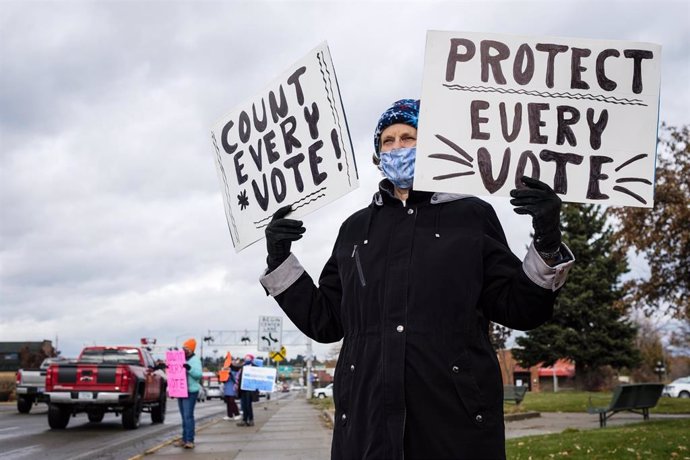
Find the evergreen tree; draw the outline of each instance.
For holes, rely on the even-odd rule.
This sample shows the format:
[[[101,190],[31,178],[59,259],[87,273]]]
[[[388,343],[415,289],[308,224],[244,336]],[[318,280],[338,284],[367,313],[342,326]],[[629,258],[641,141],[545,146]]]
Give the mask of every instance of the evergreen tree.
[[[564,204],[561,219],[564,240],[575,256],[576,262],[569,274],[568,280],[556,301],[552,320],[515,341],[522,348],[514,349],[514,356],[522,366],[528,367],[542,362],[549,366],[561,358],[573,360],[576,366],[576,385],[588,389],[593,389],[602,385],[604,366],[633,368],[639,361],[639,353],[635,347],[636,326],[626,318],[629,307],[622,302],[623,295],[620,278],[628,270],[625,254],[614,245],[611,229],[606,225],[606,216],[597,205]]]

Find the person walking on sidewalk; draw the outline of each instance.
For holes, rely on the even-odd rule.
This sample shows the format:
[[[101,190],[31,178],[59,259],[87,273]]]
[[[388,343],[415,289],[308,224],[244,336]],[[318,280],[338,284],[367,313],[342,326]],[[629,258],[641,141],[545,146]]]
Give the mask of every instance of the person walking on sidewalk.
[[[512,253],[493,207],[479,198],[467,195],[418,191],[413,188],[420,101],[406,99],[395,102],[380,118],[375,130],[373,162],[385,176],[369,205],[344,221],[317,285],[290,251],[291,242],[300,239],[305,231],[301,221],[286,218],[292,207],[279,208],[266,228],[267,268],[259,280],[296,326],[307,336],[321,343],[343,342],[335,372],[334,392],[335,418],[331,455],[333,459],[428,459],[505,458],[502,381],[497,359],[489,339],[490,321],[518,330],[534,329],[552,317],[554,301],[575,258],[562,242],[559,227],[561,200],[547,184],[524,175],[511,193],[516,214],[531,214],[535,238],[522,262]]]
[[[236,397],[238,396],[239,386],[239,377],[241,369],[241,365],[234,362],[232,362],[228,369],[228,378],[226,382],[224,382],[224,397],[227,411],[227,415],[222,419],[227,420],[238,420],[240,417],[240,412],[235,401]]]
[[[240,372],[239,383],[239,392],[241,403],[242,417],[242,421],[237,423],[237,426],[254,426],[253,408],[252,405],[255,392],[254,390],[242,390],[241,388],[242,380],[244,376],[244,370],[249,366],[254,366],[254,356],[248,353],[244,358],[244,364]]]
[[[202,367],[200,359],[195,355],[196,341],[193,337],[183,343],[183,350],[185,354],[186,361],[184,365],[186,372],[188,394],[186,398],[178,398],[178,405],[182,421],[182,438],[174,443],[175,446],[190,449],[194,449],[195,431],[195,427],[194,410],[198,395],[202,373]]]

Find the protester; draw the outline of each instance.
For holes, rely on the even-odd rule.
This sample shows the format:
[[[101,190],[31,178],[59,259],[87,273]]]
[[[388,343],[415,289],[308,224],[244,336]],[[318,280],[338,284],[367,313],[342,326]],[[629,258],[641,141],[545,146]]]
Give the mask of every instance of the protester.
[[[244,356],[244,362],[240,372],[239,385],[239,391],[242,414],[242,421],[237,423],[237,426],[254,426],[253,408],[252,406],[255,390],[242,390],[241,388],[242,380],[244,376],[244,369],[249,366],[254,366],[254,357],[251,353]]]
[[[241,363],[235,363],[231,362],[227,370],[228,379],[224,383],[224,398],[226,405],[227,415],[222,419],[227,420],[238,420],[240,417],[240,412],[235,401],[239,391],[239,379],[241,368]]]
[[[185,354],[186,361],[184,365],[186,372],[188,396],[183,398],[178,398],[178,405],[182,420],[182,438],[174,443],[175,446],[190,449],[194,449],[195,428],[194,410],[198,395],[202,373],[202,368],[200,359],[194,353],[196,346],[196,341],[193,337],[183,343],[183,350]]]
[[[511,252],[495,212],[489,204],[473,196],[419,191],[413,189],[419,101],[399,100],[381,115],[374,136],[374,162],[385,176],[370,205],[349,217],[341,226],[332,253],[321,274],[318,288],[290,250],[291,242],[300,239],[305,230],[301,221],[284,218],[292,209],[288,206],[279,209],[266,229],[268,267],[260,281],[302,332],[318,342],[330,343],[344,338],[335,372],[334,395],[336,413],[331,455],[333,459],[493,458],[505,458],[502,388],[499,366],[488,336],[491,321],[519,330],[534,329],[552,316],[554,301],[575,258],[561,240],[559,225],[561,200],[545,183],[523,176],[521,189],[511,191],[516,213],[533,215],[534,240],[522,262]]]

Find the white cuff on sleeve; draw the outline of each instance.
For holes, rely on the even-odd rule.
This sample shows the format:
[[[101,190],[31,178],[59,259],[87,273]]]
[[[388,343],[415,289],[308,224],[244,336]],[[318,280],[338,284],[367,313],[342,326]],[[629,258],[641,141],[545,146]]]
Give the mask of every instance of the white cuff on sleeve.
[[[291,253],[285,261],[273,271],[268,274],[266,269],[259,280],[271,296],[275,297],[283,292],[293,284],[305,271],[294,254]]]
[[[555,291],[561,288],[565,283],[568,273],[575,261],[574,256],[568,247],[564,244],[561,245],[561,252],[564,257],[563,261],[555,266],[551,267],[540,257],[532,242],[529,248],[522,265],[523,270],[530,280],[542,288]]]

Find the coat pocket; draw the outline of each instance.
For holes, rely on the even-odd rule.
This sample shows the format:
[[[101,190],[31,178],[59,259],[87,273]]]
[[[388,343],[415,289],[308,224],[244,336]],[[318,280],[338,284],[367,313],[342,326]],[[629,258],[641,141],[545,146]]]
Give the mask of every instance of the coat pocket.
[[[478,427],[486,427],[495,424],[500,417],[494,410],[490,410],[478,383],[470,363],[469,358],[465,353],[452,362],[450,372],[454,387],[459,398],[473,424]]]

